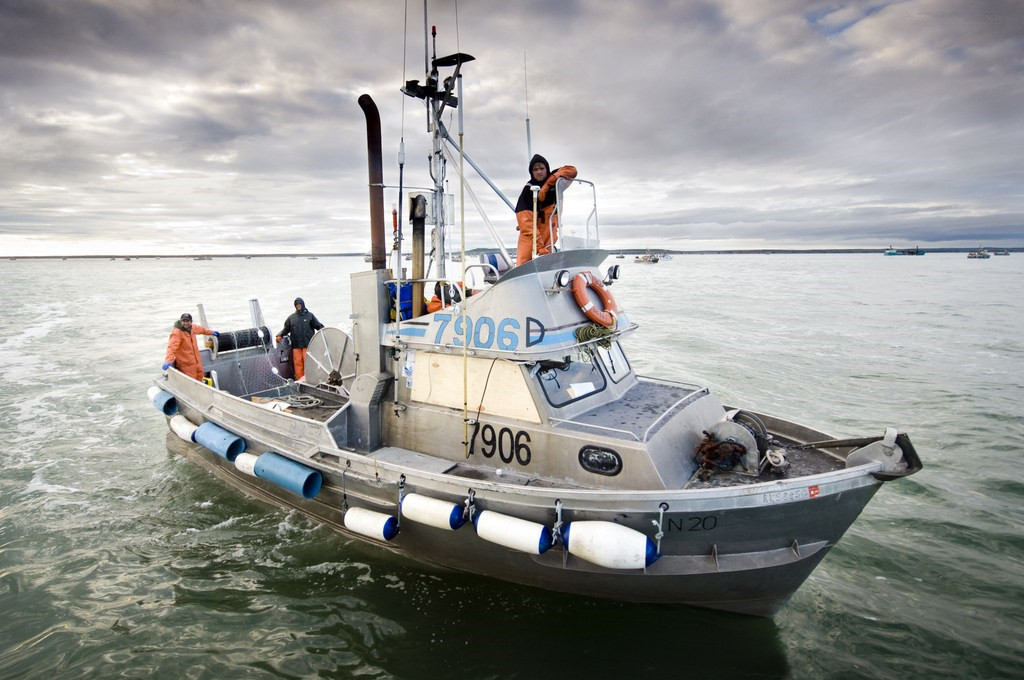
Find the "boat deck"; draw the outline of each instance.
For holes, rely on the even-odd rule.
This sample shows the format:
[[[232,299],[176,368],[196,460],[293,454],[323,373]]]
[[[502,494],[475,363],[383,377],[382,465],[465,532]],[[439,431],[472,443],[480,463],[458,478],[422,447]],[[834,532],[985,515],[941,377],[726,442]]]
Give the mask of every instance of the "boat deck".
[[[697,472],[683,488],[690,489],[700,489],[728,487],[746,485],[797,478],[845,469],[844,461],[819,449],[775,447],[775,451],[783,453],[789,466],[784,472],[778,472],[768,465],[757,477],[729,471],[715,470],[707,481],[700,479]]]
[[[655,433],[658,427],[669,421],[668,414],[708,394],[708,389],[668,384],[643,380],[631,388],[622,398],[595,408],[570,420],[553,420],[554,427],[577,432],[600,432],[605,435],[628,440],[645,441]]]
[[[250,401],[261,405],[268,409],[277,410],[318,422],[327,422],[332,417],[347,403],[346,399],[339,394],[304,384],[292,383],[287,389],[277,388],[249,396]]]

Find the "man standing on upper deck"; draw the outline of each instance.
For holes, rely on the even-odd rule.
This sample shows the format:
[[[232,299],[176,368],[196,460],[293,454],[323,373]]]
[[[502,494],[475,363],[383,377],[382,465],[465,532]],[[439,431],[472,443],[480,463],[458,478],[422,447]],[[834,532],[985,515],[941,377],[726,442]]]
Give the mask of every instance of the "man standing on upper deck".
[[[574,179],[577,175],[576,167],[567,165],[558,168],[552,173],[548,161],[542,156],[538,154],[531,159],[529,166],[530,179],[521,193],[515,208],[519,234],[517,246],[517,266],[532,259],[534,243],[534,203],[532,186],[539,186],[541,190],[537,193],[536,236],[537,255],[550,254],[557,239],[558,217],[556,213],[556,195],[555,184],[559,178]]]

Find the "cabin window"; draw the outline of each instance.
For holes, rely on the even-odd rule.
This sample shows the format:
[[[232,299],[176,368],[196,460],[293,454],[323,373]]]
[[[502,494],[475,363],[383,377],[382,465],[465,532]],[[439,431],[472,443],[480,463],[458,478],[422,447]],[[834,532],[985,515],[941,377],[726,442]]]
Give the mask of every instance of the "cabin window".
[[[610,379],[615,383],[619,382],[630,374],[631,368],[627,359],[618,342],[612,342],[610,346],[606,348],[596,345],[597,353]]]
[[[537,378],[548,401],[552,406],[560,407],[604,390],[606,386],[605,377],[597,362],[579,361],[572,361],[567,358],[564,362],[554,361],[545,361],[540,363]]]

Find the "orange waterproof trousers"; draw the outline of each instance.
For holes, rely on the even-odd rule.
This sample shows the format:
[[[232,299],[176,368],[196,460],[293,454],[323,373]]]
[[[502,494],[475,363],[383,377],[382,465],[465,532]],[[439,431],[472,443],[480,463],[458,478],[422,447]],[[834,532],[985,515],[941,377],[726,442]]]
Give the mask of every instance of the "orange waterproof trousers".
[[[292,348],[292,354],[294,379],[298,380],[304,377],[304,367],[307,348]]]

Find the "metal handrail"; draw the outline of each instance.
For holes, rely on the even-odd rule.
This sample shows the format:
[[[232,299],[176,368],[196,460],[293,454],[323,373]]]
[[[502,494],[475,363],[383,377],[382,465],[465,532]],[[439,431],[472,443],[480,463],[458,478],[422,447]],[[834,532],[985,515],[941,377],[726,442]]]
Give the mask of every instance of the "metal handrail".
[[[467,348],[470,354],[487,353],[491,355],[511,355],[517,359],[508,359],[528,363],[532,360],[525,357],[547,353],[553,349],[519,350],[482,349],[471,346]],[[428,345],[435,348],[439,347],[448,350],[463,350],[462,346],[456,346],[449,343],[440,345],[436,343],[409,339],[403,339],[403,344],[411,346],[418,345]],[[564,346],[558,346],[557,352],[563,352],[568,349],[580,348],[600,342],[609,338],[597,338]],[[635,323],[631,323],[630,327],[616,331],[609,337],[617,339],[621,336],[636,330],[639,326]]]
[[[679,406],[684,403],[692,400],[701,396],[705,396],[710,393],[709,389],[705,387],[688,394],[678,400],[668,408],[645,430],[642,441],[646,442],[651,431],[658,423]]]
[[[573,425],[577,425],[581,427],[620,433],[628,435],[638,442],[642,440],[633,432],[622,429],[598,425],[591,423],[586,423],[570,419],[553,418],[549,418],[549,422],[565,423]]]
[[[559,231],[560,235],[564,233],[567,227],[571,229],[571,225],[566,225],[563,221],[562,197],[566,189],[574,183],[589,185],[592,195],[592,206],[584,225],[584,241],[586,247],[597,247],[600,241],[597,218],[596,197],[596,187],[593,182],[586,180],[574,178],[575,179],[560,178],[555,182],[556,194],[556,209],[559,216]],[[593,237],[591,237],[591,224],[593,224]]]

